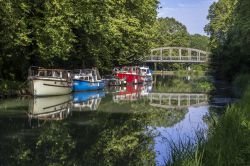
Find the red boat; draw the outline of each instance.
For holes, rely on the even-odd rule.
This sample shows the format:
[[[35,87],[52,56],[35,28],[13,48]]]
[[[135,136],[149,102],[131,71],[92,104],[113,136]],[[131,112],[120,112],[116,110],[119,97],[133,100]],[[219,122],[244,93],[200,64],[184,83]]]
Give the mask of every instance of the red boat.
[[[116,76],[120,79],[124,80],[125,78],[126,82],[126,83],[131,84],[131,83],[134,84],[139,84],[144,82],[145,80],[145,75],[143,75],[139,67],[137,66],[124,66],[126,67],[119,68],[115,68],[113,71],[115,75]]]

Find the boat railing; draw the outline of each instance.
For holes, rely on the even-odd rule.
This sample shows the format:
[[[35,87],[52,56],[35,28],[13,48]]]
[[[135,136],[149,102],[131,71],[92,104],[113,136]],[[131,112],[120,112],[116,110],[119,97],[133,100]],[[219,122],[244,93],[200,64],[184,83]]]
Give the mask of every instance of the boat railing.
[[[58,69],[49,69],[38,67],[31,67],[29,70],[29,77],[28,75],[29,79],[31,77],[41,77],[52,78],[65,79],[69,80],[71,77],[71,72],[70,70]]]
[[[76,79],[80,79],[88,81],[100,81],[101,79],[101,77],[97,68],[92,68],[94,69],[80,69],[74,70],[74,74],[73,78]]]

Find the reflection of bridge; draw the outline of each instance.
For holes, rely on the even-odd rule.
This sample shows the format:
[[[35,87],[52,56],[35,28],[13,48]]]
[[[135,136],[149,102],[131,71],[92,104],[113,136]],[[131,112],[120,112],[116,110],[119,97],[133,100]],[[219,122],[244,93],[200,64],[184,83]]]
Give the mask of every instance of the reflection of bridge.
[[[193,93],[149,93],[147,97],[150,101],[150,105],[156,107],[169,109],[172,108],[181,109],[186,108],[190,106],[197,106],[206,105],[208,102],[208,98],[207,94]]]
[[[209,58],[210,57],[208,57],[210,53],[205,51],[200,50],[191,48],[177,47],[163,47],[161,48],[156,48],[151,50],[151,53],[148,59],[147,59],[143,62],[159,62],[178,63],[204,63],[208,62]]]

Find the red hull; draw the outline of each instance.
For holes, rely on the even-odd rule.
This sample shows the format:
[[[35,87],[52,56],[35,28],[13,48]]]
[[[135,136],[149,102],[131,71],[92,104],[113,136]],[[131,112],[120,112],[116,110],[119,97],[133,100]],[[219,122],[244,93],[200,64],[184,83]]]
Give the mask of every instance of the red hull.
[[[116,73],[116,76],[120,79],[124,79],[124,77],[127,83],[132,83],[136,84],[139,83],[143,83],[145,79],[145,77],[137,74],[127,73]]]

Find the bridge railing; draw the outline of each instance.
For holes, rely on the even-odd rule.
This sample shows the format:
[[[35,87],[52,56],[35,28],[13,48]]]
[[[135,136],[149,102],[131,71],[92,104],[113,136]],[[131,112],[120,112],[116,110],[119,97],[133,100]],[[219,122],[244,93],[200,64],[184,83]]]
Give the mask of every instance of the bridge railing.
[[[152,49],[151,52],[150,56],[146,60],[146,62],[196,62],[203,63],[208,61],[209,59],[209,55],[210,53],[208,52],[196,49],[179,47],[163,47],[165,48],[160,48]]]

